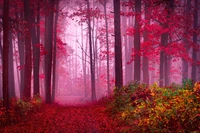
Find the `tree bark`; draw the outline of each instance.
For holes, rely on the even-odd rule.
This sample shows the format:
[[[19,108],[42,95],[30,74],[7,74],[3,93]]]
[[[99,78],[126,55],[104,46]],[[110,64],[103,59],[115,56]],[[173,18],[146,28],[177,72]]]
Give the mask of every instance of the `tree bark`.
[[[122,62],[122,54],[121,37],[120,20],[120,0],[113,0],[114,6],[114,26],[115,42],[115,85],[117,88],[121,88],[123,85],[123,79]]]
[[[104,1],[103,5],[104,3],[104,14],[105,18],[106,32],[106,40],[107,54],[107,86],[108,96],[109,96],[111,92],[110,89],[110,77],[109,74],[110,76],[109,72],[110,74],[109,65],[109,44],[108,40],[109,42],[108,37],[108,26],[107,17],[107,13],[106,6],[107,8],[106,4],[107,6],[107,1],[105,0]]]
[[[57,62],[56,64],[57,60],[56,59],[57,47],[56,43],[57,37],[57,25],[59,14],[59,1],[57,0],[56,3],[56,11],[55,16],[54,31],[54,46],[53,61],[53,78],[52,93],[52,102],[55,102],[55,93],[57,88],[56,87],[56,76],[57,78],[56,74],[56,69],[57,71],[56,66]]]
[[[40,91],[39,90],[40,86],[39,85],[39,73],[40,57],[40,47],[36,46],[36,45],[40,43],[38,39],[37,40],[36,26],[34,25],[31,28],[31,36],[32,40],[33,54],[33,86],[34,90],[33,90],[34,95],[39,95]],[[35,21],[34,11],[32,10],[31,10],[31,23],[33,24],[37,23]]]
[[[18,69],[20,72],[20,84],[19,82],[20,86],[19,84],[20,88],[20,98],[24,97],[23,96],[24,84],[24,69],[25,57],[25,53],[24,42],[22,40],[22,34],[21,32],[17,32],[18,48],[19,51],[20,69]],[[23,17],[22,12],[18,12],[20,13],[16,13],[16,17],[19,21],[19,19],[23,19]],[[18,31],[20,31],[20,24],[18,24],[17,27]]]
[[[162,87],[168,85],[169,85],[169,81],[170,75],[169,71],[170,67],[170,62],[169,58],[170,59],[168,55],[166,55],[166,53],[163,49],[160,53],[160,86]],[[165,17],[169,18],[172,11],[173,11],[174,5],[174,0],[170,0],[169,2],[166,2],[166,10],[168,11],[168,15]],[[166,47],[168,44],[168,38],[169,34],[170,33],[166,32],[162,34],[161,37],[161,45],[162,47]],[[168,28],[168,23],[166,22],[164,23],[163,24],[163,28]]]
[[[31,51],[32,53],[31,48],[31,18],[30,5],[30,1],[28,0],[24,0],[24,17],[26,22],[27,22],[26,26],[27,32],[26,30],[25,43],[25,71],[24,75],[25,73],[25,77],[24,80],[25,78],[24,86],[23,95],[26,100],[30,100],[31,98],[31,81],[32,65],[32,60],[31,55],[32,57]]]
[[[96,100],[96,95],[95,80],[95,69],[94,64],[95,66],[93,56],[92,42],[91,27],[91,19],[89,0],[87,0],[87,8],[88,22],[89,39],[90,56],[90,65],[91,79],[91,84],[92,94],[91,99],[92,101]]]
[[[134,41],[134,47],[135,51],[133,52],[136,52],[134,60],[134,80],[136,81],[140,81],[140,65],[141,61],[140,54],[140,23],[139,25],[141,18],[141,0],[135,0],[135,14],[136,12],[135,19],[135,26]]]
[[[197,59],[197,51],[194,47],[192,53],[192,58],[194,62],[192,66],[192,70],[191,75],[192,80],[194,83],[197,82],[197,75],[196,77],[197,73],[196,75],[197,71],[197,67],[196,63]],[[199,5],[198,0],[195,0],[194,5],[195,5],[194,10],[194,16],[193,29],[196,30],[197,30],[198,26],[198,3]],[[196,46],[197,44],[197,36],[198,38],[197,33],[195,30],[193,33],[193,42]]]
[[[9,2],[10,1],[6,0],[4,2],[3,12],[4,10],[3,15],[3,69],[2,74],[3,72],[2,76],[3,82],[3,105],[6,109],[8,112],[9,106],[9,97],[8,82],[9,84],[8,79],[9,79],[8,72],[9,53],[9,39],[8,41],[9,35]]]
[[[149,84],[149,72],[148,67],[149,63],[147,55],[144,53],[143,60],[143,67],[142,65],[143,71],[143,82],[147,84],[148,86]],[[148,16],[148,13],[149,11],[146,3],[145,5],[145,20],[148,21],[147,25],[149,25],[150,24],[150,20]],[[145,30],[143,34],[144,38],[143,36],[144,40],[144,42],[148,42],[149,40],[148,35],[148,33],[149,35],[148,30]]]
[[[9,98],[14,98],[16,97],[15,90],[15,84],[14,71],[14,67],[13,52],[13,45],[12,38],[12,34],[10,31],[9,36],[9,66],[8,64],[9,70],[8,72],[9,76],[9,86],[8,84],[9,90]]]
[[[186,20],[185,24],[186,30],[185,28],[185,32],[187,35],[189,30],[188,26],[188,22],[187,24],[188,21],[186,21],[191,19],[190,16],[190,12],[189,14],[191,7],[191,0],[183,0],[185,1],[184,5],[185,3],[187,5],[185,10],[185,14]],[[187,60],[186,59],[182,59],[182,81],[188,79],[189,73],[188,72],[189,70],[188,65],[189,67]],[[189,52],[189,49],[187,45],[188,45],[189,40],[187,38],[183,38],[185,39],[183,40],[185,44],[185,48],[187,49],[187,52]]]
[[[53,13],[52,9],[49,12],[49,14],[46,14],[45,19],[45,49],[46,49],[48,53],[45,56],[45,95],[46,93],[45,98],[45,100],[47,104],[51,104],[52,100],[51,99],[51,78],[52,62],[52,52],[53,38],[52,40],[53,34]],[[49,0],[49,4],[51,5],[52,8],[54,6],[54,0]]]

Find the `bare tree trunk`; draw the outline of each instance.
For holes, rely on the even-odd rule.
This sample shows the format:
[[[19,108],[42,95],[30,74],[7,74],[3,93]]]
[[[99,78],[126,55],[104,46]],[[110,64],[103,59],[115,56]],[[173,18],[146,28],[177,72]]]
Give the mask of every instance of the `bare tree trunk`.
[[[45,92],[46,90],[45,95],[46,93],[45,98],[46,103],[51,104],[52,100],[51,102],[51,78],[52,62],[52,52],[53,40],[52,36],[53,38],[53,11],[51,10],[50,9],[49,14],[46,14],[45,19],[45,48],[48,52],[45,56]],[[51,7],[54,7],[54,0],[49,0],[49,3]]]
[[[131,82],[133,79],[133,68],[134,62],[132,62],[128,64],[127,67],[127,69],[128,73],[127,71],[128,75],[127,74],[128,78],[127,76],[127,82]],[[127,60],[130,61],[131,59],[131,54],[133,46],[133,36],[129,36],[128,39],[128,45],[129,43],[127,50],[128,48],[127,54],[128,52],[128,56]],[[133,21],[133,17],[130,17],[129,20],[129,25],[131,25],[132,27]]]
[[[106,32],[106,40],[107,54],[107,86],[108,96],[109,96],[111,92],[110,91],[110,77],[109,74],[110,76],[109,72],[110,74],[109,65],[109,52],[110,54],[109,50],[109,46],[108,33],[108,26],[107,17],[107,13],[106,6],[107,8],[106,4],[107,6],[107,1],[105,0],[104,1],[103,5],[104,3],[104,14],[105,18]]]
[[[35,45],[40,43],[38,39],[37,38],[36,27],[37,26],[33,25],[31,28],[32,43],[33,51],[33,81],[34,95],[39,95],[40,90],[38,89],[40,88],[39,81],[40,83],[39,78],[39,74],[40,58],[40,47],[38,47]],[[32,17],[31,18],[32,23],[35,24],[36,23],[35,21],[34,12],[35,11],[31,10]]]
[[[148,86],[149,84],[149,70],[148,69],[149,63],[147,55],[144,53],[143,60],[143,67],[142,65],[143,71],[143,82],[147,84]],[[145,5],[145,20],[148,21],[147,25],[151,24],[150,23],[150,20],[148,16],[149,9],[148,11],[148,8],[146,3]],[[144,42],[148,42],[149,40],[148,36],[148,32],[146,29],[143,34],[144,38]]]
[[[23,94],[24,98],[26,98],[26,100],[30,100],[31,98],[31,78],[32,66],[31,49],[31,27],[30,29],[31,23],[31,18],[30,5],[30,1],[28,0],[24,0],[24,17],[26,22],[27,22],[26,26],[27,32],[25,38],[25,71],[24,75],[25,73],[25,78]]]
[[[183,0],[185,1],[184,5],[185,3],[187,5],[185,11],[185,16],[187,19],[185,23],[185,27],[186,27],[185,31],[187,34],[189,30],[188,29],[188,25],[187,20],[191,19],[189,15],[190,15],[189,12],[191,8],[191,0]],[[188,64],[187,60],[183,59],[182,62],[182,80],[184,80],[188,79],[188,78],[189,74],[188,76],[189,67],[188,69]],[[184,38],[184,41],[186,45],[185,46],[187,50],[188,53],[189,49],[187,45],[189,40],[186,38]]]
[[[169,78],[170,74],[169,72],[170,66],[169,59],[170,59],[168,55],[166,55],[166,52],[162,50],[160,53],[160,85],[162,88],[165,84],[165,86],[168,85],[169,85],[169,80],[170,76]],[[170,1],[166,3],[166,10],[168,10],[168,15],[165,17],[169,18],[170,15],[173,10],[174,4],[174,0],[170,0]],[[168,38],[169,34],[167,31],[165,34],[164,32],[161,36],[161,46],[167,46],[168,42]],[[163,26],[164,28],[168,28],[168,23],[164,23]]]
[[[128,65],[129,59],[128,60],[129,56],[130,56],[128,50],[129,52],[129,49],[127,41],[128,38],[126,34],[127,26],[127,18],[128,17],[124,16],[122,18],[122,22],[123,26],[122,24],[123,30],[122,34],[123,36],[123,41],[125,48],[124,46],[125,62],[124,60],[125,71],[124,80],[125,84],[128,84],[129,80],[128,77],[130,73],[128,71],[128,67],[129,63]],[[126,7],[124,6],[122,6],[122,11],[125,12],[126,12]],[[123,0],[123,2],[125,2],[128,0]]]
[[[115,42],[115,85],[117,88],[121,88],[123,85],[123,78],[122,61],[122,53],[121,38],[120,21],[120,0],[113,0],[114,6],[114,26]]]
[[[197,64],[196,66],[197,62],[196,64],[197,58],[197,50],[196,52],[195,48],[193,48],[192,57],[192,58],[194,62],[192,66],[192,70],[191,74],[192,80],[194,83],[197,82],[197,76],[196,78],[197,72]],[[194,18],[193,27],[195,31],[198,27],[198,3],[199,5],[198,0],[195,0],[194,5],[195,5],[194,14]],[[197,34],[194,30],[193,37],[193,43],[196,44],[197,44]]]
[[[19,88],[20,92],[20,97],[21,99],[23,95],[24,85],[24,69],[25,57],[25,53],[24,42],[22,40],[22,33],[18,32],[17,33],[18,47],[19,53],[20,67],[20,71],[19,69],[20,73],[20,90]],[[20,13],[16,13],[16,18],[18,19],[22,19],[23,17],[23,15],[21,11]],[[18,31],[20,31],[20,25],[19,23],[17,27]]]
[[[135,13],[136,11],[135,20],[135,26],[134,41],[134,48],[136,53],[134,61],[134,80],[136,81],[140,81],[140,65],[141,61],[140,54],[140,23],[139,25],[141,18],[141,0],[135,0]]]
[[[54,90],[58,89],[56,87],[56,69],[57,71],[56,66],[56,59],[57,47],[56,43],[57,37],[57,25],[59,13],[58,14],[59,10],[58,12],[59,8],[59,1],[57,0],[56,3],[56,11],[55,16],[54,31],[54,46],[53,61],[53,78],[52,93],[52,102],[55,102],[55,93],[56,91]]]
[[[95,69],[94,64],[95,66],[93,56],[92,42],[91,27],[91,21],[90,17],[91,19],[90,13],[90,9],[89,11],[90,7],[89,4],[89,0],[87,0],[87,7],[88,21],[88,25],[89,37],[89,41],[90,55],[90,64],[91,78],[91,84],[92,94],[91,99],[92,101],[96,100],[96,95],[95,80]]]
[[[3,15],[3,69],[2,74],[3,72],[2,76],[3,82],[3,105],[6,109],[8,111],[10,105],[9,104],[9,97],[8,82],[9,84],[8,79],[9,81],[8,70],[9,54],[9,39],[8,41],[9,35],[9,1],[7,0],[4,1],[3,12],[4,10]]]
[[[15,92],[15,85],[14,70],[14,65],[13,61],[14,63],[13,56],[13,45],[12,38],[12,34],[10,31],[9,36],[9,47],[10,45],[9,50],[9,66],[8,64],[9,70],[8,72],[9,76],[9,86],[8,84],[9,90],[9,98],[14,98],[16,97]]]
[[[0,57],[1,55],[0,59],[1,58],[0,64],[2,67],[3,63],[3,50],[1,40],[0,42]],[[2,88],[3,90],[2,85],[2,78],[1,74],[2,76],[2,71],[0,71],[0,97],[1,99],[3,95],[3,91]],[[2,38],[0,34],[0,36],[0,41]],[[0,33],[1,35],[1,31]]]

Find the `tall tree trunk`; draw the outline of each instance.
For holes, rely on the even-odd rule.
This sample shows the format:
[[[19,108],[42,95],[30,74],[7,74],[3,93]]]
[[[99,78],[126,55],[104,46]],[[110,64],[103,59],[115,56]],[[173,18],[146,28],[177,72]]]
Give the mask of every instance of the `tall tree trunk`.
[[[170,67],[170,59],[169,61],[170,57],[167,55],[166,54],[166,53],[163,49],[160,53],[160,85],[162,88],[165,84],[165,86],[168,85],[169,85],[169,79],[170,77],[169,78],[170,75],[169,71]],[[166,15],[167,19],[170,17],[171,13],[173,10],[174,4],[174,0],[170,0],[169,3],[167,0],[166,5],[166,9],[168,12],[167,17]],[[168,38],[169,34],[170,33],[166,32],[162,34],[161,37],[161,46],[166,47],[168,43]],[[163,26],[163,28],[168,28],[168,23],[164,23]]]
[[[83,49],[84,44],[83,39],[83,26],[81,23],[81,40],[82,54],[82,66],[83,72],[84,84],[85,96],[86,98],[87,94],[86,89],[87,89],[86,84],[86,67],[85,56],[84,56],[86,51],[84,50]],[[87,40],[87,39],[86,38],[86,40]],[[87,46],[87,43],[86,44]]]
[[[109,65],[109,52],[110,54],[109,50],[109,46],[108,33],[108,28],[107,15],[107,11],[106,6],[107,8],[106,4],[107,6],[107,2],[108,1],[104,0],[104,14],[105,18],[106,32],[106,40],[107,54],[107,86],[108,96],[109,96],[111,92],[110,91],[110,78],[109,74],[110,76],[109,72],[110,74]]]
[[[53,76],[52,91],[52,101],[55,102],[55,93],[57,88],[56,87],[56,76],[57,78],[56,73],[56,69],[57,71],[56,66],[56,61],[57,63],[56,59],[57,47],[56,43],[57,39],[57,25],[59,13],[59,1],[57,0],[56,3],[56,11],[55,16],[54,31],[54,46],[53,61]]]
[[[134,62],[132,62],[127,65],[127,72],[128,70],[127,74],[128,72],[127,82],[131,82],[133,79],[133,70]],[[134,40],[133,42],[133,36],[129,36],[128,39],[128,45],[129,43],[127,50],[128,48],[127,54],[128,52],[128,56],[127,60],[130,62],[131,58],[132,48],[133,48],[133,44]],[[131,25],[132,27],[133,21],[133,17],[130,17],[129,20],[129,25]]]
[[[24,72],[25,77],[24,80],[25,78],[24,86],[23,95],[26,100],[30,100],[31,98],[31,80],[32,66],[31,49],[31,16],[30,5],[30,1],[28,0],[24,0],[24,17],[26,22],[27,22],[26,26],[27,32],[25,38],[25,74]]]
[[[9,39],[8,41],[9,37],[9,2],[10,1],[6,0],[4,2],[3,12],[4,10],[3,15],[3,69],[2,74],[3,72],[2,76],[3,82],[3,105],[6,109],[8,112],[9,106],[9,97],[8,82],[9,84],[8,79],[9,81],[8,70],[9,54]]]
[[[20,71],[19,69],[20,73],[20,97],[21,99],[23,95],[24,85],[24,72],[25,56],[25,49],[24,42],[22,40],[22,34],[21,32],[17,32],[18,47],[19,53],[20,67]],[[22,12],[20,12],[16,14],[17,19],[22,19],[23,17],[23,16]],[[20,25],[19,23],[17,27],[18,31],[20,31]]]
[[[34,90],[33,88],[34,95],[39,95],[40,91],[39,90],[40,86],[39,88],[39,73],[40,57],[40,47],[36,46],[39,44],[39,40],[37,39],[36,26],[34,25],[31,27],[31,30],[32,43],[33,51],[33,86]],[[35,21],[34,12],[35,11],[31,10],[32,17],[31,18],[32,23],[35,24],[36,23]]]
[[[149,84],[149,73],[148,66],[149,64],[147,55],[144,54],[143,59],[143,67],[142,65],[143,71],[143,82],[147,84],[148,86]],[[150,23],[150,20],[148,16],[149,11],[147,6],[147,2],[145,5],[145,21],[148,21],[147,25],[151,24]],[[148,34],[148,30],[145,30],[143,34],[144,38],[144,42],[148,42],[149,41]]]
[[[8,64],[9,70],[8,72],[9,76],[9,83],[8,88],[9,86],[9,98],[14,98],[16,97],[15,92],[15,85],[14,70],[14,65],[13,61],[14,63],[13,56],[13,45],[12,38],[12,34],[10,31],[9,36],[9,66]]]
[[[48,52],[45,56],[45,89],[46,93],[45,98],[46,103],[51,104],[51,78],[52,62],[52,52],[53,38],[52,40],[53,34],[53,10],[51,10],[50,9],[49,14],[46,14],[45,19],[45,48]],[[54,0],[49,0],[49,5],[50,3],[51,7],[54,7]]]
[[[134,41],[134,48],[136,53],[134,61],[134,80],[136,81],[140,81],[140,65],[141,61],[140,54],[140,24],[139,24],[141,20],[141,0],[135,0],[135,14],[136,12],[135,19],[135,26]]]
[[[2,67],[3,63],[3,49],[1,41],[0,42],[0,57],[1,59],[0,64]],[[2,88],[3,90],[2,85],[2,76],[0,76],[0,98],[4,97],[3,96],[3,91]],[[0,40],[2,40],[2,36],[0,35]],[[2,69],[0,72],[2,75]],[[0,33],[1,34],[1,31]]]
[[[120,21],[120,0],[113,0],[114,6],[114,26],[115,42],[115,85],[117,88],[121,88],[123,85],[123,78],[122,61],[122,53],[121,38]]]
[[[91,99],[92,101],[96,100],[96,95],[95,80],[95,69],[94,65],[95,65],[93,57],[92,41],[91,28],[91,19],[89,0],[87,0],[87,8],[88,22],[89,39],[90,56],[90,64],[91,78],[91,84],[92,94]]]
[[[130,56],[128,50],[129,50],[128,47],[129,49],[127,41],[128,38],[126,34],[127,26],[127,18],[128,17],[124,16],[122,18],[122,22],[123,26],[122,24],[123,30],[122,34],[123,36],[124,50],[125,62],[124,60],[125,71],[124,80],[125,84],[128,84],[129,80],[128,77],[130,73],[128,71],[128,67],[129,63],[128,65],[129,60],[128,57]],[[125,12],[126,12],[126,6],[122,6],[122,11]],[[127,0],[123,0],[123,2],[127,2]]]
[[[185,11],[185,16],[187,20],[186,19],[185,26],[186,28],[185,31],[187,35],[189,30],[188,26],[188,22],[187,24],[188,21],[186,21],[191,19],[190,16],[190,12],[189,14],[191,7],[191,0],[183,0],[185,1],[184,5],[185,3],[187,5]],[[183,59],[182,62],[182,80],[184,80],[188,79],[188,78],[189,74],[188,76],[189,67],[188,69],[188,64],[187,60]],[[189,40],[186,38],[184,38],[185,47],[186,47],[188,53],[189,51],[189,49],[187,45],[188,45]]]
[[[192,70],[191,75],[192,80],[194,83],[197,82],[197,76],[196,78],[197,72],[197,64],[196,66],[197,62],[196,64],[197,58],[197,49],[196,51],[194,47],[193,49],[192,56],[192,58],[194,62],[192,66]],[[193,27],[195,31],[198,27],[198,3],[199,5],[198,0],[195,0],[194,5],[195,5],[194,10],[194,18]],[[197,32],[194,31],[193,36],[193,42],[196,46],[197,44]]]

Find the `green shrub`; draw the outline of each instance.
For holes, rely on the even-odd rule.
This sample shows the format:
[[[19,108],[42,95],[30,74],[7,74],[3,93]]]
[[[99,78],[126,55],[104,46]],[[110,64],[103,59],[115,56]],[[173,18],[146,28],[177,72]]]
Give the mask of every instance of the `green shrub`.
[[[154,84],[148,89],[139,84],[134,84],[132,87],[132,84],[117,90],[115,90],[114,95],[114,99],[112,103],[112,107],[111,111],[115,110],[113,114],[114,114],[115,118],[119,120],[123,125],[122,132],[172,132],[170,131],[179,132],[191,132],[200,130],[200,97],[200,83],[191,89],[191,82],[182,85],[183,89],[176,87],[170,87],[162,88],[158,87],[156,83]]]
[[[18,99],[10,99],[10,108],[7,113],[5,109],[5,108],[1,106],[0,109],[0,126],[5,126],[3,125],[15,123],[23,119],[27,116],[28,113],[37,111],[40,107],[42,103],[42,100],[40,96],[34,96],[32,100],[30,101],[28,101],[20,99],[16,100]]]

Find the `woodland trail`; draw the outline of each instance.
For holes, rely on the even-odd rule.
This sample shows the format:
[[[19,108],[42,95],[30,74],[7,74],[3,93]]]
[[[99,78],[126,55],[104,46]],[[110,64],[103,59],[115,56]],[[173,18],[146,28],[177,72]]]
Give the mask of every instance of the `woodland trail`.
[[[115,122],[109,117],[108,116],[105,111],[105,107],[102,105],[94,104],[90,104],[92,105],[69,106],[47,105],[42,105],[41,109],[38,112],[28,116],[25,120],[16,124],[5,127],[2,131],[1,129],[0,132],[7,133],[117,133],[117,127]]]

